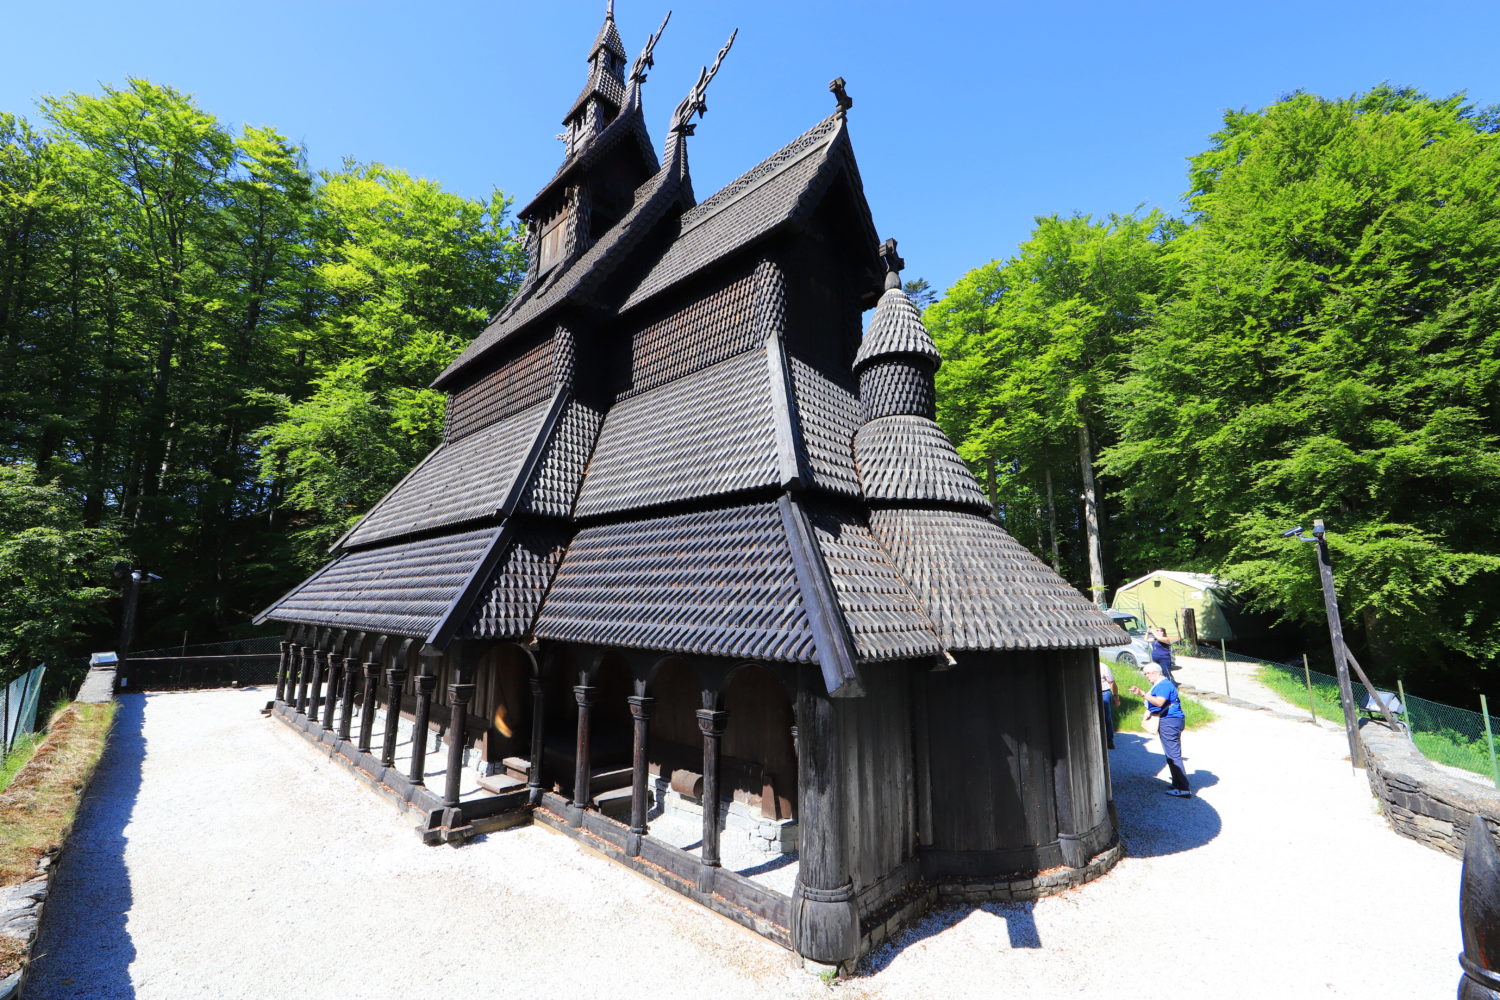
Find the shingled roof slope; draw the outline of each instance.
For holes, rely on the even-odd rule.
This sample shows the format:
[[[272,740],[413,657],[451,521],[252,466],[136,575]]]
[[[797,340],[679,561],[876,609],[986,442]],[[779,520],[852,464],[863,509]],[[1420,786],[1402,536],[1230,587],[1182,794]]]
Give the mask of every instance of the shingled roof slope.
[[[953,650],[1063,648],[1115,645],[1124,641],[1122,631],[1047,565],[1013,539],[997,522],[983,515],[949,510],[884,508],[870,514],[870,527],[937,627],[946,648]]]
[[[877,357],[895,354],[905,354],[918,356],[929,360],[934,370],[940,365],[941,357],[921,318],[920,313],[908,295],[899,287],[886,290],[880,298],[868,329],[860,344],[853,366],[856,372]]]
[[[442,625],[448,611],[490,552],[502,532],[492,527],[441,537],[343,553],[260,614],[255,621],[276,620],[426,638]]]
[[[873,420],[861,427],[854,438],[854,451],[864,497],[880,501],[927,501],[964,506],[986,515],[992,507],[949,439],[935,422],[924,417],[909,415],[894,415]]]
[[[535,633],[539,638],[706,655],[733,656],[808,662],[814,658],[814,643],[776,504],[762,503],[583,528],[569,546],[537,621]]]
[[[539,523],[519,528],[496,569],[485,584],[459,633],[458,638],[520,638],[529,635],[534,621],[572,532],[567,525]]]
[[[848,163],[848,144],[843,115],[836,112],[706,200],[683,213],[678,236],[628,297],[621,310],[629,309],[755,241],[810,207],[840,166]]]
[[[777,484],[777,454],[769,369],[764,349],[756,348],[615,404],[606,417],[578,502],[577,515],[584,517],[689,499],[704,499],[730,492]]]
[[[510,490],[525,459],[536,440],[551,402],[542,402],[455,441],[440,444],[407,478],[379,502],[341,543],[345,547],[362,546],[421,531],[426,531],[493,516]]]

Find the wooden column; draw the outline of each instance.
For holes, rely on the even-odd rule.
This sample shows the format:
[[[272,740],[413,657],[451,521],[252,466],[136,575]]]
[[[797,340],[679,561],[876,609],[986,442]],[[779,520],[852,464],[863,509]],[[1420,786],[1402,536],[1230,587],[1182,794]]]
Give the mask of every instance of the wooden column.
[[[703,784],[702,807],[703,823],[701,857],[702,867],[699,875],[698,888],[706,893],[712,891],[715,869],[720,868],[720,844],[719,745],[728,720],[728,712],[701,708],[696,714],[699,727],[703,737]]]
[[[450,717],[448,736],[448,754],[445,793],[445,804],[453,808],[458,805],[460,794],[460,785],[465,737],[467,707],[474,695],[475,685],[471,683],[454,683],[449,685]]]
[[[842,793],[843,756],[834,701],[821,691],[822,678],[805,669],[800,684],[797,715],[799,788],[798,823],[800,835],[798,878],[792,894],[792,947],[801,955],[821,963],[837,965],[854,961],[859,955],[860,927],[849,863]]]
[[[542,780],[542,767],[544,750],[545,694],[542,677],[533,676],[529,679],[532,698],[530,760],[528,775],[528,794],[531,805],[539,804],[543,789]]]
[[[326,655],[322,650],[314,649],[310,651],[311,677],[305,707],[305,713],[309,722],[315,722],[318,716],[322,679],[323,667]]]
[[[339,739],[346,741],[350,738],[354,702],[353,700],[356,675],[358,671],[358,660],[353,657],[346,657],[342,662],[341,708],[338,735]]]
[[[308,685],[312,677],[312,664],[316,658],[314,648],[310,646],[303,646],[302,653],[297,670],[297,711],[305,713],[308,709]]]
[[[412,734],[412,757],[409,770],[409,780],[414,784],[424,784],[426,744],[430,737],[429,728],[432,695],[438,681],[434,673],[428,672],[433,663],[425,658],[420,672],[414,679],[416,693]]]
[[[628,854],[639,855],[640,840],[648,833],[646,821],[648,768],[647,749],[649,722],[654,709],[654,698],[632,695],[628,700],[633,721],[632,790],[630,833],[627,843]]]
[[[364,682],[362,700],[361,725],[358,749],[367,754],[371,750],[375,712],[375,704],[379,675],[379,663],[372,660],[366,662],[363,667]]]
[[[323,709],[322,728],[326,730],[332,731],[334,727],[334,719],[338,690],[340,667],[343,662],[343,658],[338,652],[330,652],[328,656],[327,677],[327,691],[324,701]]]
[[[277,669],[277,679],[274,700],[284,702],[286,698],[287,682],[287,674],[293,647],[290,643],[283,641],[279,645],[280,658]]]
[[[1459,895],[1460,925],[1463,947],[1458,960],[1463,971],[1459,982],[1458,1000],[1500,1000],[1500,860],[1485,817],[1480,813],[1471,819],[1464,853]]]
[[[403,689],[407,672],[398,660],[398,665],[387,669],[387,710],[384,729],[381,763],[387,767],[394,766]]]
[[[580,812],[588,807],[591,800],[590,791],[591,778],[590,745],[590,709],[597,696],[597,687],[586,685],[574,686],[575,700],[578,708],[574,782],[572,803]],[[581,824],[581,816],[574,818],[575,825]]]

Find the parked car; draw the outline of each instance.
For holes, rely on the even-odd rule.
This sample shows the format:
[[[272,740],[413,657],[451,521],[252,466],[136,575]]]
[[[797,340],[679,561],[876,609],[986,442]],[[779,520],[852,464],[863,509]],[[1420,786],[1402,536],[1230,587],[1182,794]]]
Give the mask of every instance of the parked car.
[[[1117,646],[1100,648],[1099,654],[1102,659],[1118,665],[1136,668],[1151,660],[1150,640],[1146,637],[1145,627],[1134,614],[1122,611],[1110,610],[1106,612],[1130,637],[1130,642]]]

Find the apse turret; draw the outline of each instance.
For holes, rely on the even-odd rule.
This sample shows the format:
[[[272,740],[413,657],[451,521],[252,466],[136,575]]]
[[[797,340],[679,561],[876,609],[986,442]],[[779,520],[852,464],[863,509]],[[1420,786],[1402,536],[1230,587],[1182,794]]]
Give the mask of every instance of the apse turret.
[[[854,361],[853,370],[858,378],[865,422],[893,415],[913,415],[931,420],[935,418],[934,374],[942,361],[915,305],[902,289],[900,275],[905,262],[896,254],[896,240],[888,239],[879,250],[887,270],[884,290]]]

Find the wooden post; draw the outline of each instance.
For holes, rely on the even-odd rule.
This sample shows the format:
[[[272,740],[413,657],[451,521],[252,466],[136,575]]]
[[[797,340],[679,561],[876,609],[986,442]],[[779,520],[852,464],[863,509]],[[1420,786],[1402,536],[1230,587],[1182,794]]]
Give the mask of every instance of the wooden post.
[[[1463,949],[1459,957],[1462,972],[1457,993],[1459,1000],[1500,1000],[1500,913],[1500,860],[1484,814],[1475,814],[1469,825],[1461,873],[1459,908]]]
[[[474,695],[475,684],[461,682],[449,684],[450,720],[448,736],[448,755],[445,794],[445,804],[455,808],[459,803],[461,775],[465,737],[467,708]]]
[[[804,957],[823,963],[836,965],[853,961],[859,955],[860,923],[850,872],[841,788],[842,758],[834,700],[810,686],[821,682],[804,669],[799,691],[797,712],[799,787],[798,823],[801,834],[797,880],[793,891],[791,936],[793,948]]]
[[[379,664],[376,660],[365,661],[363,668],[364,679],[361,709],[361,723],[358,749],[365,754],[371,751],[375,713],[375,704],[379,675]]]
[[[1315,706],[1314,694],[1310,679],[1310,669],[1308,665],[1308,658],[1306,653],[1303,653],[1304,675],[1309,701],[1309,710],[1312,723],[1317,728],[1318,723]]]
[[[1344,638],[1323,520],[1316,519],[1314,526],[1320,580],[1338,680],[1351,764],[1355,768],[1364,767],[1363,750],[1357,735],[1358,726],[1349,676],[1346,644]]]
[[[542,677],[533,675],[530,679],[530,686],[532,698],[530,757],[528,772],[528,796],[531,804],[535,805],[540,802],[543,789],[542,782],[542,765],[544,750],[545,693]]]
[[[1230,691],[1229,676],[1227,666],[1227,651],[1225,647],[1225,642],[1221,637],[1220,641],[1221,649],[1221,660],[1226,689],[1225,692],[1226,698],[1231,696]]]
[[[577,729],[575,755],[575,770],[572,803],[578,810],[580,814],[572,818],[575,826],[581,825],[581,813],[590,803],[591,766],[590,757],[590,709],[597,696],[597,687],[586,685],[578,685],[573,688],[577,707]]]
[[[714,870],[721,866],[720,845],[719,745],[727,724],[728,713],[721,710],[701,709],[695,714],[703,737],[703,779],[702,812],[703,824],[700,873],[698,887],[702,892],[711,892],[714,878]]]
[[[306,711],[311,666],[313,651],[310,645],[304,644],[299,647],[297,696],[295,706],[297,712],[302,713]]]
[[[1403,681],[1398,677],[1397,681],[1398,695],[1404,717],[1404,724],[1408,737],[1408,741],[1414,745],[1414,734],[1412,708],[1405,693]]]
[[[306,715],[309,723],[317,721],[322,683],[323,665],[327,655],[321,650],[313,649],[311,653],[311,679],[309,683],[308,696],[306,706]]]
[[[343,659],[337,652],[331,651],[328,655],[328,661],[327,692],[323,709],[322,729],[333,731],[340,670]]]
[[[386,671],[388,696],[381,759],[381,763],[388,767],[394,766],[403,688],[407,673],[399,659],[397,664]]]
[[[628,700],[633,721],[632,778],[632,792],[630,834],[627,843],[627,851],[632,857],[639,854],[641,840],[647,833],[647,791],[648,771],[647,748],[649,723],[654,707],[654,698],[632,695]]]
[[[1500,768],[1497,764],[1496,752],[1490,717],[1488,712],[1486,696],[1482,692],[1480,695],[1481,713],[1486,735],[1486,739],[1492,771],[1492,776],[1496,787],[1500,789]]]
[[[346,657],[342,663],[342,686],[341,697],[342,701],[338,734],[340,740],[347,741],[350,737],[354,700],[354,691],[358,660],[353,657]]]
[[[1185,607],[1182,611],[1182,638],[1190,647],[1194,656],[1198,655],[1199,636],[1195,609]]]
[[[413,679],[416,692],[412,733],[412,756],[409,769],[409,781],[419,786],[425,783],[425,771],[432,695],[436,687],[438,677],[430,670],[434,666],[429,657],[424,655],[420,673]]]
[[[274,701],[285,701],[287,674],[290,657],[291,644],[283,640],[279,645],[280,658],[278,664],[276,678],[276,687]]]

